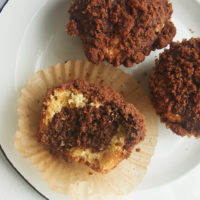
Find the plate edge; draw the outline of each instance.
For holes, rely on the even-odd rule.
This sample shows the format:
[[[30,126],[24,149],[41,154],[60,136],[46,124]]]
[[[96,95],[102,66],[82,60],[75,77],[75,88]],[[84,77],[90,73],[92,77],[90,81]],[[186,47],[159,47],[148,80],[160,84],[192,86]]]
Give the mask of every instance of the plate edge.
[[[10,0],[6,0],[5,2],[0,9],[0,14],[8,2]]]
[[[17,171],[17,173],[30,187],[42,197],[46,200],[51,200],[49,199],[38,190],[24,177],[17,169],[14,165],[9,159],[6,154],[1,145],[0,146],[0,150],[5,158],[9,164],[15,171],[16,173]]]

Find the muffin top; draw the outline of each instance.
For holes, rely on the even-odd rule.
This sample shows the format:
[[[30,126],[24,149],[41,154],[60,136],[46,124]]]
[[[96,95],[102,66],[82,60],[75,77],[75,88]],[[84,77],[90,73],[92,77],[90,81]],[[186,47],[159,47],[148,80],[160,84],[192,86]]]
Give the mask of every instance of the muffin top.
[[[121,159],[128,158],[134,146],[145,138],[145,129],[144,118],[134,106],[124,101],[123,97],[111,88],[107,88],[94,84],[90,84],[82,80],[76,80],[74,81],[70,81],[54,89],[49,89],[44,101],[39,129],[37,135],[38,141],[56,153],[58,153],[66,158],[80,162],[85,163],[89,166],[97,171],[99,170],[97,164],[94,166],[90,163],[93,163],[95,159],[100,161],[100,156],[103,160],[104,155],[112,151],[116,151],[120,152],[119,156]]]
[[[157,112],[161,117],[162,121],[167,123],[167,124],[173,131],[179,135],[183,136],[188,135],[200,136],[200,38],[192,38],[189,40],[184,39],[181,43],[177,42],[172,43],[169,50],[165,50],[160,56],[159,60],[156,61],[156,65],[153,69],[152,73],[150,77],[150,89],[152,102]]]
[[[69,11],[70,17],[70,21],[67,25],[67,33],[73,36],[80,36],[83,44],[83,48],[88,60],[96,64],[106,61],[116,66],[122,64],[129,68],[133,63],[141,63],[149,53],[153,50],[162,48],[168,45],[172,40],[175,35],[176,30],[173,24],[170,20],[172,13],[172,5],[166,0],[84,0],[86,1],[78,0],[73,0]]]

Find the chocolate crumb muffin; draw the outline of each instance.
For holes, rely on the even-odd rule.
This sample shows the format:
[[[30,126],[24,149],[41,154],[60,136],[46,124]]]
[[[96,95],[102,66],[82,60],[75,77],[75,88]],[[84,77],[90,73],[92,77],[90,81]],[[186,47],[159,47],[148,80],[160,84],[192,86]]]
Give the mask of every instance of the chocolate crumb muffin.
[[[94,84],[90,84],[82,80],[76,80],[74,81],[69,81],[59,87],[53,89],[49,89],[43,103],[40,123],[37,135],[38,141],[57,155],[61,155],[65,159],[85,164],[97,172],[105,173],[117,166],[119,162],[129,157],[134,146],[144,139],[145,133],[145,127],[144,118],[134,106],[124,101],[123,97],[111,88],[107,88]]]
[[[172,43],[169,50],[165,50],[160,56],[159,60],[156,60],[156,65],[153,69],[152,73],[150,77],[150,87],[151,99],[154,106],[157,112],[161,117],[161,121],[166,123],[167,125],[172,131],[181,136],[186,136],[184,135],[199,137],[200,135],[200,38],[192,38],[189,40],[184,39],[181,43],[177,42]]]
[[[68,34],[72,36],[79,36],[82,41],[85,54],[88,60],[96,64],[106,61],[117,67],[122,64],[127,67],[131,67],[135,63],[139,63],[145,60],[145,56],[149,55],[152,50],[161,49],[168,45],[172,40],[176,33],[176,29],[170,19],[173,11],[172,8],[172,4],[167,1],[169,0],[83,0],[73,0],[70,9],[69,8],[70,21],[66,26]]]

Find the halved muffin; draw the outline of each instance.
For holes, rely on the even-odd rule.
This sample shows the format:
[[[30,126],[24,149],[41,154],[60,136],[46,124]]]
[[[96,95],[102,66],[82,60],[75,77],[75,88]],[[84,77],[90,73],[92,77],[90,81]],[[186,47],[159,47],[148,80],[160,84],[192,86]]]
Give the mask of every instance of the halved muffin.
[[[61,155],[65,159],[85,164],[97,172],[105,173],[117,166],[119,162],[129,157],[134,146],[144,139],[145,133],[145,125],[144,118],[134,106],[124,101],[123,97],[111,88],[107,88],[94,84],[90,84],[83,80],[77,80],[73,81],[69,81],[59,87],[53,89],[49,89],[43,103],[40,123],[37,136],[39,142],[44,145],[57,155]]]

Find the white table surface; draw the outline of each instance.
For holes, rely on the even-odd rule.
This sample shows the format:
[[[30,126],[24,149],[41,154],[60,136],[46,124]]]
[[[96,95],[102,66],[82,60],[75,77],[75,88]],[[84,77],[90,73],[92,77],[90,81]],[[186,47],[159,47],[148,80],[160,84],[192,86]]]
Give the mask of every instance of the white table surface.
[[[10,165],[6,159],[5,158],[1,151],[0,152],[0,200],[44,200],[44,198],[43,198],[28,185],[17,173]],[[7,0],[0,0],[0,8],[3,6],[6,1]],[[1,13],[0,16],[1,18]]]

